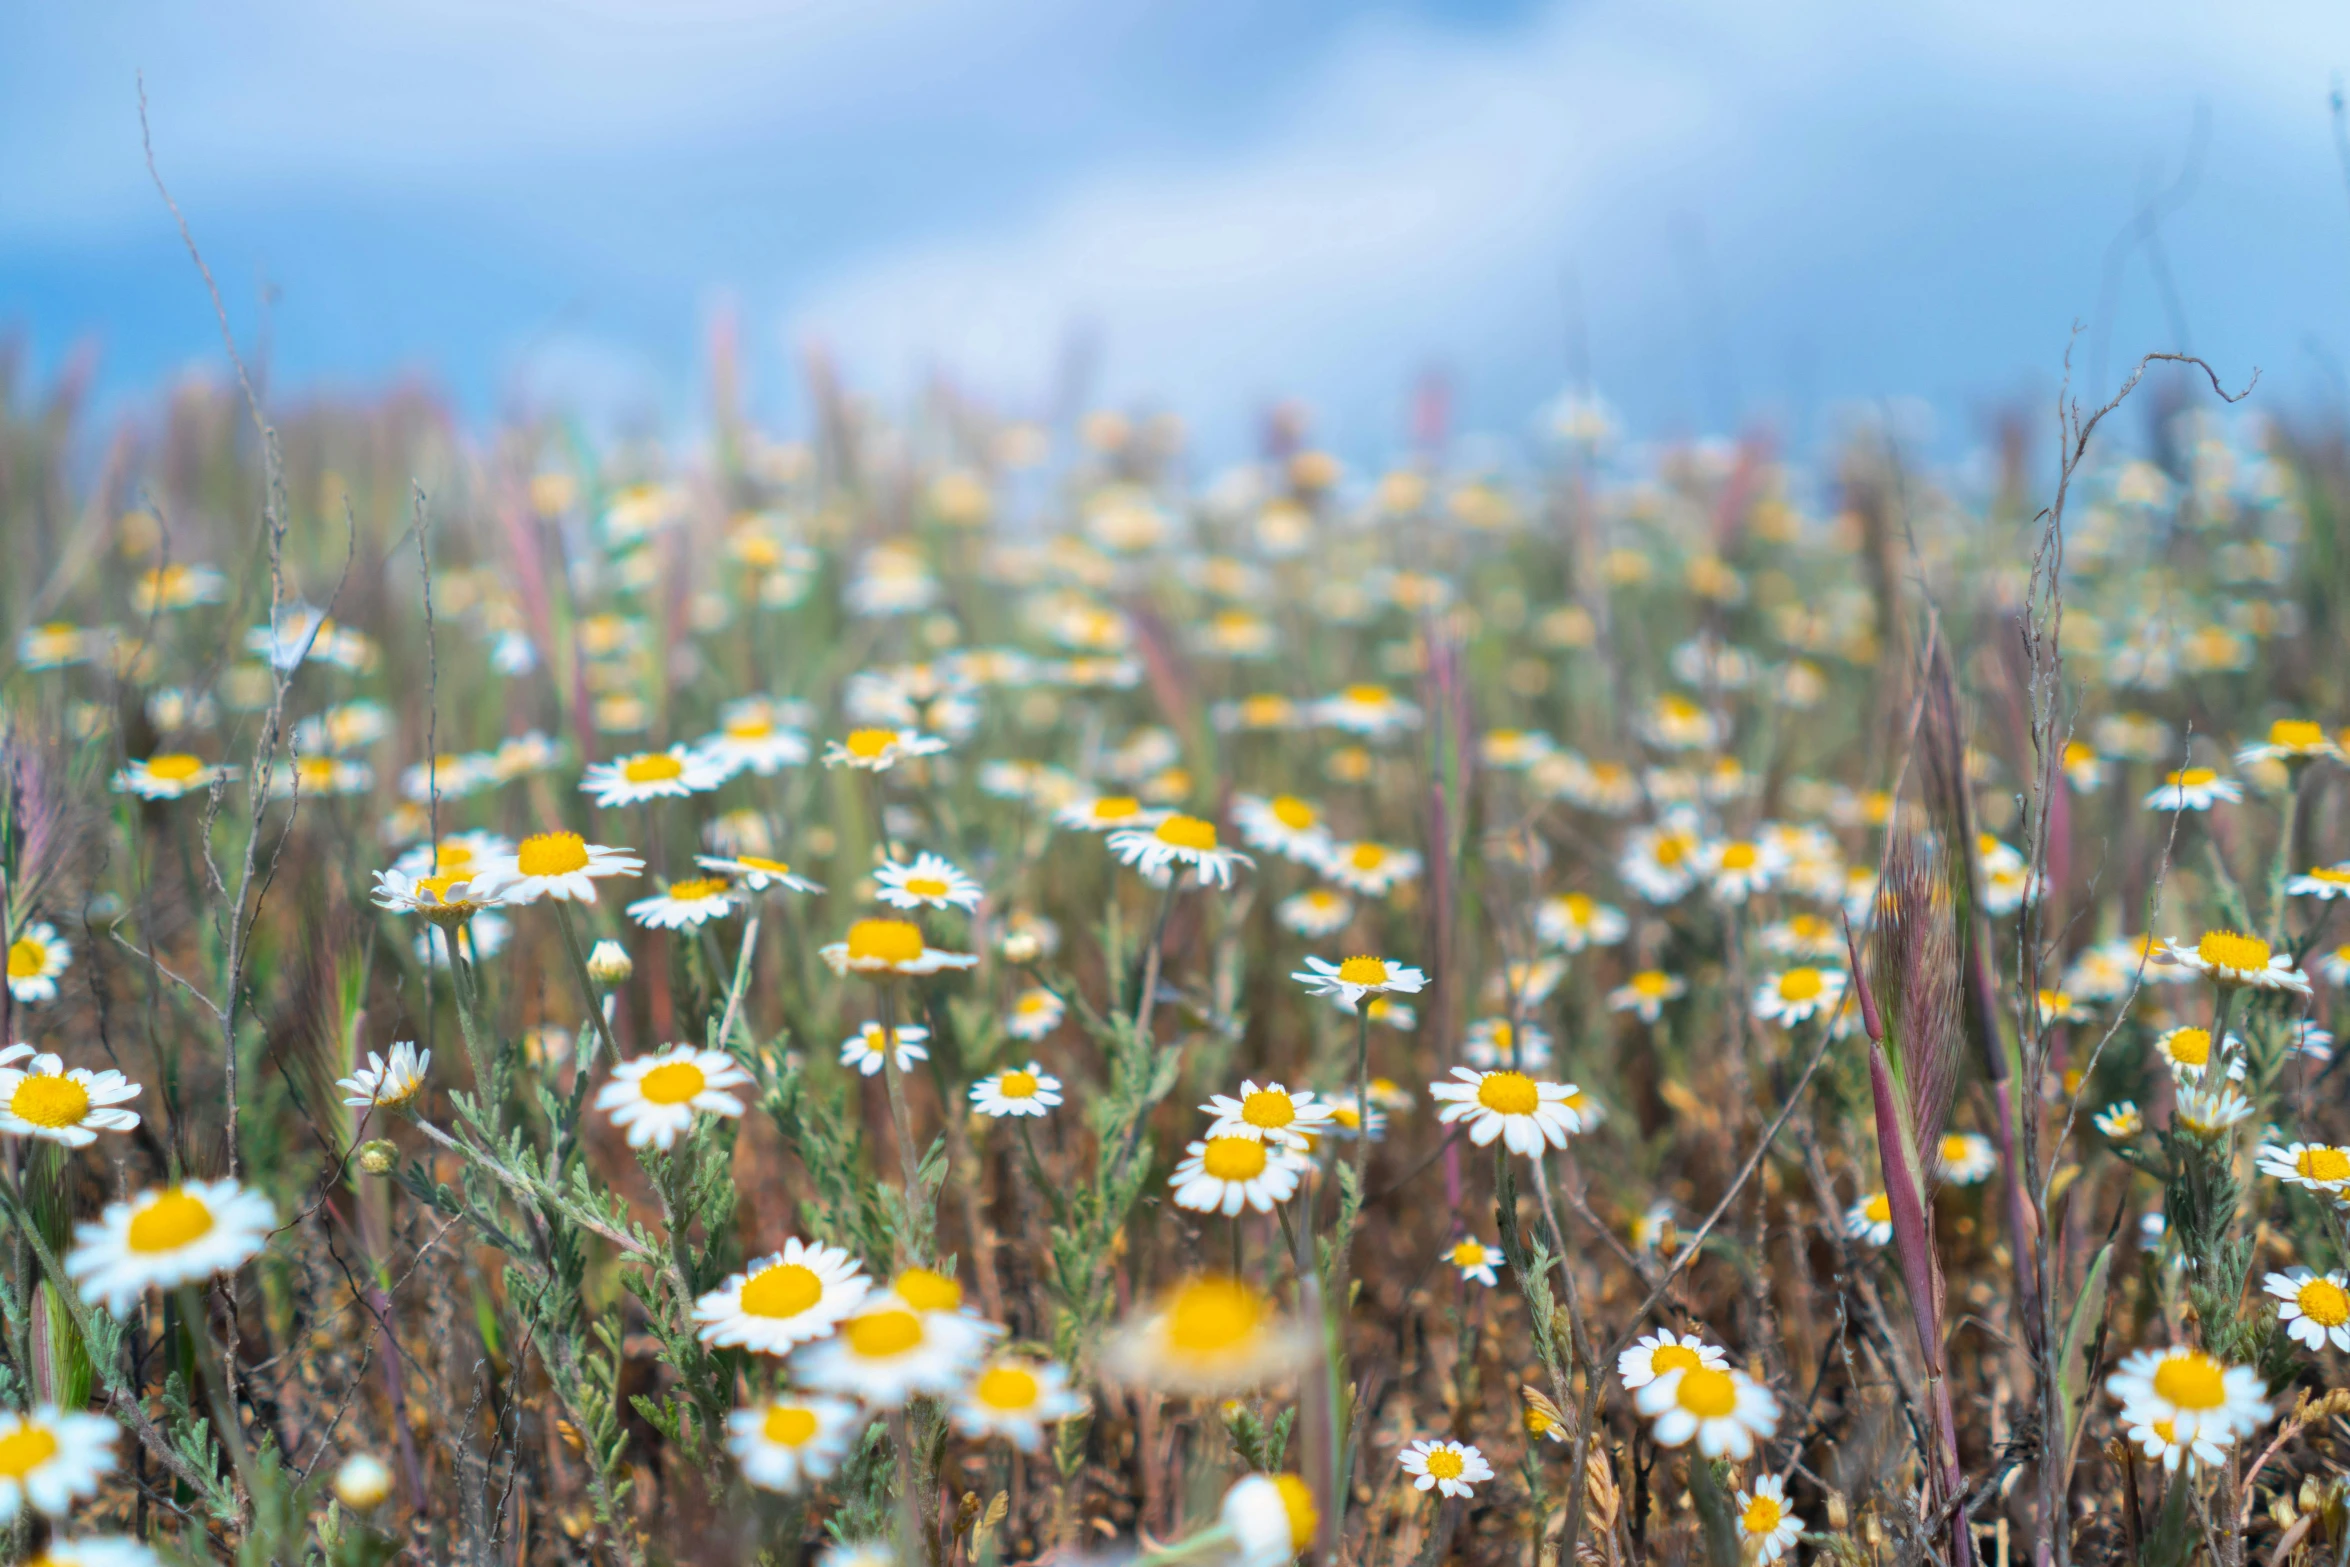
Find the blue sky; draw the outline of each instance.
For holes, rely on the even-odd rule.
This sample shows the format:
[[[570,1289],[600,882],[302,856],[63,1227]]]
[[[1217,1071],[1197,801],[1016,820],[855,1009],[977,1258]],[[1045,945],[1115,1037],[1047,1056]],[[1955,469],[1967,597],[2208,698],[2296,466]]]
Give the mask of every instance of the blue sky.
[[[2350,10],[2300,1],[2220,7],[2194,0],[1777,0],[1491,0],[1487,3],[991,0],[229,0],[15,8],[0,27],[0,320],[26,328],[40,365],[93,340],[117,400],[218,353],[207,306],[140,163],[134,73],[145,71],[160,160],[248,334],[266,282],[278,385],[358,388],[421,372],[475,413],[556,397],[685,424],[697,416],[705,324],[723,300],[742,320],[756,406],[788,419],[796,353],[819,341],[884,400],[939,372],[1011,409],[1042,411],[1075,336],[1093,344],[1099,398],[1174,407],[1228,449],[1274,397],[1304,397],[1336,445],[1372,454],[1399,440],[1411,380],[1443,366],[1468,426],[1510,432],[1583,361],[1636,430],[1687,433],[1772,416],[1801,435],[1855,406],[1914,399],[1960,435],[2002,400],[2049,394],[2070,324],[2097,316],[2114,239],[2148,191],[2175,178],[2205,116],[2199,180],[2161,233],[2190,340],[2234,377],[2260,365],[2270,407],[2331,399],[2350,350],[2350,210],[2325,108],[2333,73],[2350,65]],[[2142,252],[2129,254],[2113,301],[2106,359],[2177,344]]]

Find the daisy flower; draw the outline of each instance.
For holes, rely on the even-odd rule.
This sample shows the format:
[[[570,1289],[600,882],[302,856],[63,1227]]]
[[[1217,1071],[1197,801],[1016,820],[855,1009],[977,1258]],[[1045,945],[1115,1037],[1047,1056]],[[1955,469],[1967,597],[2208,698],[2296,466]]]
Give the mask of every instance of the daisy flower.
[[[344,1104],[363,1109],[378,1107],[399,1110],[413,1103],[424,1092],[431,1059],[430,1050],[419,1052],[414,1042],[403,1041],[392,1044],[389,1060],[370,1050],[366,1064],[334,1085],[345,1092]]]
[[[1011,1037],[1032,1042],[1047,1037],[1059,1026],[1065,1015],[1065,1003],[1054,992],[1041,986],[1031,986],[1015,997],[1004,1027]]]
[[[1753,1009],[1756,1017],[1790,1027],[1820,1012],[1833,1008],[1843,993],[1847,978],[1840,970],[1806,967],[1791,968],[1759,985],[1755,993]]]
[[[2093,1123],[2101,1134],[2111,1140],[2122,1141],[2138,1137],[2144,1130],[2146,1122],[2134,1101],[2123,1100],[2115,1102],[2093,1115]]]
[[[662,893],[627,904],[627,916],[647,928],[675,930],[691,929],[734,912],[738,897],[731,883],[721,876],[672,881]]]
[[[852,1397],[877,1410],[897,1409],[918,1393],[944,1397],[956,1392],[989,1336],[982,1324],[957,1312],[921,1310],[894,1291],[869,1296],[832,1337],[802,1347],[792,1358],[795,1378],[815,1390]]]
[[[68,1147],[82,1147],[94,1142],[98,1131],[129,1131],[141,1123],[136,1112],[112,1108],[137,1096],[142,1090],[116,1070],[65,1069],[60,1056],[44,1053],[26,1058],[25,1047],[15,1046],[0,1059],[26,1062],[23,1066],[0,1066],[0,1132],[52,1141]]]
[[[475,883],[472,870],[451,870],[429,875],[413,875],[396,868],[373,872],[376,886],[371,898],[379,907],[395,912],[416,914],[442,927],[461,926],[483,910],[503,901],[499,894]]]
[[[2091,745],[2078,741],[2068,741],[2063,748],[2061,766],[2073,791],[2084,794],[2093,793],[2102,787],[2105,777],[2105,764]]]
[[[1147,828],[1155,826],[1166,813],[1150,807],[1132,795],[1081,795],[1062,804],[1053,812],[1056,824],[1071,830],[1105,832],[1126,828]]]
[[[1235,864],[1254,865],[1253,858],[1236,850],[1219,847],[1216,827],[1210,820],[1172,812],[1150,829],[1130,828],[1109,833],[1105,844],[1123,863],[1150,875],[1168,872],[1178,865],[1189,867],[1200,885],[1230,886]]]
[[[853,922],[845,939],[819,949],[819,956],[837,973],[893,974],[917,976],[931,975],[950,968],[968,968],[977,963],[977,955],[952,953],[926,947],[921,927],[909,921],[886,918],[870,918]]]
[[[1418,707],[1401,699],[1382,686],[1359,683],[1312,705],[1313,721],[1323,726],[1374,737],[1417,725],[1421,718]]]
[[[642,872],[644,861],[627,850],[587,843],[579,834],[561,831],[524,837],[511,855],[496,857],[478,864],[477,881],[504,903],[528,904],[549,896],[561,901],[597,902],[594,880],[618,876],[636,876]]]
[[[1777,1397],[1739,1369],[1702,1366],[1676,1368],[1659,1376],[1635,1394],[1636,1409],[1656,1420],[1651,1434],[1660,1446],[1677,1447],[1695,1438],[1699,1451],[1707,1457],[1745,1459],[1752,1455],[1756,1438],[1768,1438],[1777,1428],[1780,1412]]]
[[[1660,1019],[1664,1004],[1684,994],[1687,988],[1684,979],[1651,968],[1634,973],[1626,984],[1611,991],[1606,998],[1610,1010],[1635,1012],[1644,1022],[1655,1023]]]
[[[1763,948],[1774,955],[1786,958],[1816,958],[1840,956],[1846,950],[1839,928],[1823,916],[1810,913],[1798,913],[1764,927],[1760,937]]]
[[[1565,1102],[1575,1092],[1573,1086],[1539,1081],[1517,1071],[1478,1072],[1465,1066],[1452,1069],[1456,1081],[1432,1083],[1429,1094],[1443,1105],[1438,1118],[1441,1123],[1467,1122],[1471,1141],[1481,1148],[1501,1139],[1511,1151],[1531,1157],[1540,1156],[1546,1142],[1552,1147],[1565,1148],[1568,1137],[1582,1129],[1582,1120]]]
[[[697,758],[723,781],[747,770],[761,777],[774,776],[781,768],[806,762],[811,754],[805,736],[779,724],[763,701],[725,718],[719,731],[704,738],[697,747]]]
[[[1105,1351],[1104,1367],[1124,1382],[1174,1394],[1214,1394],[1261,1386],[1288,1373],[1297,1363],[1305,1341],[1296,1327],[1279,1317],[1270,1298],[1245,1281],[1224,1275],[1196,1275],[1173,1286],[1116,1331]]]
[[[1989,1138],[1979,1133],[1959,1132],[1945,1134],[1939,1142],[1939,1173],[1944,1180],[1957,1185],[1971,1185],[1979,1183],[1989,1175],[1995,1164],[1994,1149]]]
[[[1407,1032],[1416,1027],[1416,1011],[1407,1003],[1401,1002],[1388,995],[1378,995],[1370,998],[1360,1011],[1372,1022]]]
[[[889,770],[900,761],[940,753],[949,748],[946,740],[924,735],[913,729],[860,728],[850,732],[844,740],[827,742],[822,760],[827,767],[846,766],[857,769],[878,772]]]
[[[2217,1140],[2231,1128],[2250,1117],[2253,1109],[2249,1100],[2234,1088],[2224,1084],[2216,1087],[2198,1083],[2182,1087],[2175,1101],[2173,1121],[2174,1129],[2208,1140]]]
[[[1254,1474],[1243,1477],[1228,1490],[1219,1506],[1218,1524],[1230,1535],[1238,1557],[1238,1567],[1286,1567],[1313,1543],[1321,1520],[1312,1487],[1297,1473],[1285,1473],[1276,1475]]]
[[[1652,743],[1667,749],[1682,750],[1712,748],[1721,738],[1720,726],[1715,718],[1697,702],[1681,694],[1669,693],[1659,697],[1642,724],[1643,730]]]
[[[1703,1366],[1718,1370],[1727,1365],[1724,1350],[1705,1343],[1693,1334],[1678,1336],[1668,1328],[1641,1338],[1618,1356],[1617,1371],[1627,1391],[1635,1392],[1671,1372]]]
[[[72,951],[48,922],[35,922],[22,927],[6,951],[6,983],[11,997],[19,1003],[36,1004],[53,1000],[58,993],[57,979],[68,966]]]
[[[62,1410],[54,1404],[44,1403],[27,1413],[0,1410],[0,1522],[14,1520],[28,1503],[34,1510],[55,1517],[65,1515],[77,1499],[95,1495],[100,1478],[117,1467],[114,1445],[119,1433],[114,1421],[103,1416]]]
[[[1169,1181],[1176,1205],[1193,1211],[1237,1215],[1244,1206],[1264,1214],[1294,1196],[1305,1168],[1282,1142],[1267,1142],[1252,1133],[1237,1132],[1191,1142]]]
[[[152,1549],[128,1535],[89,1535],[71,1539],[53,1537],[40,1556],[28,1559],[28,1567],[159,1567],[160,1559]]]
[[[673,745],[667,751],[642,753],[588,766],[579,787],[601,807],[629,806],[660,798],[682,798],[717,787],[728,776],[718,763],[681,745]]]
[[[2350,986],[2350,944],[2343,944],[2327,952],[2320,962],[2320,973],[2331,984],[2338,986]]]
[[[2263,1173],[2309,1190],[2339,1194],[2350,1187],[2350,1147],[2316,1143],[2295,1142],[2286,1147],[2264,1146],[2258,1152],[2258,1164]]]
[[[1321,1131],[1332,1118],[1332,1108],[1309,1090],[1291,1091],[1277,1081],[1260,1087],[1251,1079],[1244,1079],[1236,1096],[1216,1095],[1198,1108],[1215,1118],[1206,1132],[1207,1137],[1242,1136],[1282,1143],[1298,1153],[1308,1149],[1310,1136]]]
[[[1751,1491],[1741,1489],[1735,1497],[1739,1515],[1738,1530],[1744,1558],[1762,1564],[1774,1562],[1794,1548],[1804,1522],[1788,1508],[1783,1483],[1777,1475],[1763,1475],[1757,1479]]]
[[[755,893],[774,887],[807,893],[822,892],[822,886],[794,873],[788,863],[775,859],[745,854],[730,858],[721,856],[696,856],[697,867],[737,878],[747,889]]]
[[[1879,1247],[1890,1244],[1893,1233],[1891,1209],[1888,1194],[1878,1191],[1857,1202],[1845,1214],[1846,1235]]]
[[[1491,1479],[1494,1472],[1477,1447],[1448,1440],[1434,1441],[1419,1438],[1399,1453],[1399,1463],[1406,1473],[1416,1477],[1415,1488],[1424,1492],[1435,1488],[1443,1497],[1469,1497],[1475,1484]]]
[[[1275,910],[1280,923],[1295,934],[1310,939],[1326,938],[1345,928],[1354,919],[1355,905],[1344,894],[1323,888],[1316,888],[1295,894],[1281,901]]]
[[[2279,1323],[2287,1325],[2287,1335],[2315,1353],[2330,1341],[2337,1349],[2350,1350],[2350,1276],[2338,1270],[2321,1275],[2299,1266],[2285,1272],[2271,1272],[2264,1280],[2265,1291],[2283,1303],[2277,1308]]]
[[[840,1053],[840,1062],[867,1077],[878,1075],[885,1068],[884,1032],[880,1022],[868,1020],[861,1025],[859,1033],[844,1041]],[[929,1059],[925,1044],[930,1034],[926,1026],[908,1024],[894,1030],[895,1064],[900,1072],[910,1071],[914,1061]]]
[[[2221,777],[2213,769],[2196,767],[2165,773],[2163,783],[2144,797],[2144,806],[2159,811],[2207,811],[2217,802],[2236,803],[2242,799],[2241,785],[2231,779]]]
[[[863,1303],[873,1283],[844,1248],[791,1239],[779,1251],[753,1262],[695,1301],[692,1312],[700,1341],[720,1347],[743,1347],[763,1355],[782,1356],[801,1343],[823,1338]]]
[[[1334,1138],[1349,1140],[1365,1135],[1366,1124],[1370,1141],[1382,1141],[1386,1133],[1388,1118],[1385,1110],[1375,1103],[1367,1107],[1350,1091],[1328,1101],[1331,1112],[1330,1132]]]
[[[1422,860],[1417,852],[1390,848],[1368,840],[1334,846],[1319,864],[1323,873],[1349,890],[1370,897],[1384,897],[1399,883],[1414,880],[1420,875]]]
[[[2266,761],[2299,762],[2321,757],[2341,758],[2341,750],[2318,722],[2298,719],[2280,719],[2271,723],[2265,741],[2248,745],[2237,751],[2236,759],[2240,765]]]
[[[1711,896],[1719,903],[1739,904],[1770,887],[1785,867],[1785,855],[1771,843],[1741,840],[1729,840],[1702,845],[1697,857],[1698,870],[1706,878]]]
[[[1471,1024],[1463,1041],[1462,1053],[1470,1065],[1487,1070],[1511,1067],[1538,1070],[1550,1063],[1552,1040],[1547,1031],[1534,1024],[1513,1026],[1507,1018],[1485,1018]]]
[[[2125,1410],[2122,1417],[2130,1440],[2138,1444],[2146,1458],[2161,1461],[2166,1471],[2176,1472],[2184,1459],[2190,1470],[2206,1465],[2217,1465],[2225,1461],[2227,1444],[2199,1434],[2182,1441],[2175,1422],[2166,1417],[2136,1416]]]
[[[969,1096],[977,1112],[993,1118],[1016,1117],[1045,1117],[1050,1109],[1062,1103],[1061,1084],[1058,1079],[1044,1073],[1038,1063],[1032,1060],[1025,1067],[1006,1070],[982,1079],[970,1086]]]
[[[727,1445],[748,1484],[771,1491],[793,1491],[812,1481],[824,1479],[835,1471],[861,1426],[855,1404],[837,1399],[789,1394],[730,1412],[727,1421]]]
[[[237,768],[210,764],[189,753],[160,753],[144,760],[133,759],[113,775],[112,786],[117,792],[130,792],[148,800],[174,800],[209,788],[217,781],[232,781],[237,775]]]
[[[1288,794],[1267,798],[1245,794],[1234,797],[1233,816],[1244,842],[1257,849],[1278,854],[1306,865],[1319,865],[1329,853],[1333,841],[1319,811],[1303,800]]]
[[[1623,940],[1629,929],[1628,922],[1622,912],[1583,893],[1569,893],[1546,898],[1536,907],[1536,931],[1541,940],[1573,954],[1588,946],[1611,946]]]
[[[1004,1357],[987,1364],[959,1390],[951,1405],[951,1418],[957,1430],[976,1439],[999,1434],[1023,1451],[1034,1452],[1042,1445],[1044,1426],[1080,1412],[1086,1407],[1085,1400],[1070,1389],[1067,1370],[1056,1363]]]
[[[1311,954],[1304,959],[1307,968],[1290,976],[1304,985],[1310,994],[1333,997],[1343,1009],[1352,1010],[1366,995],[1389,992],[1411,994],[1423,989],[1428,979],[1424,971],[1374,956],[1352,956],[1335,965]]]
[[[2314,897],[2322,901],[2330,901],[2336,897],[2350,894],[2350,862],[2329,866],[2315,867],[2288,880],[2286,890],[2290,895]]]
[[[1660,905],[1676,902],[1695,885],[1697,872],[1695,858],[1700,844],[1694,834],[1677,826],[1660,826],[1638,828],[1627,834],[1617,868],[1625,883],[1644,900]]]
[[[625,1129],[630,1148],[656,1147],[666,1152],[699,1112],[737,1118],[744,1114],[744,1102],[729,1090],[751,1083],[751,1075],[724,1052],[677,1044],[666,1051],[621,1062],[595,1096],[594,1107],[608,1112],[614,1124]]]
[[[2158,1034],[2152,1043],[2155,1053],[2167,1063],[2175,1078],[2182,1082],[2193,1082],[2200,1079],[2210,1064],[2213,1041],[2208,1030],[2200,1027],[2177,1027]],[[2230,1060],[2228,1074],[2231,1079],[2240,1079],[2243,1073],[2242,1062]]]
[[[1471,1238],[1463,1238],[1446,1249],[1443,1260],[1458,1269],[1463,1282],[1474,1281],[1494,1288],[1499,1281],[1495,1270],[1505,1262],[1504,1252]]]
[[[2206,932],[2191,949],[2168,942],[2155,961],[2186,967],[2208,976],[2216,985],[2289,990],[2306,996],[2311,988],[2307,975],[2295,967],[2290,953],[2272,951],[2268,943],[2260,938],[2223,929]]]
[[[1660,1201],[1652,1204],[1633,1221],[1630,1233],[1634,1249],[1646,1253],[1671,1250],[1677,1233],[1676,1212],[1670,1202]]]
[[[2200,1351],[2184,1347],[2140,1350],[2125,1358],[2106,1384],[2106,1391],[2123,1406],[2123,1419],[2137,1425],[2168,1421],[2178,1443],[2195,1446],[2199,1437],[2223,1448],[2262,1425],[2271,1414],[2259,1372],[2248,1366],[2229,1366]]]
[[[85,1299],[102,1303],[119,1318],[127,1318],[150,1287],[168,1290],[235,1269],[262,1249],[276,1223],[276,1210],[266,1197],[226,1181],[194,1181],[146,1190],[127,1202],[109,1203],[97,1220],[80,1223],[64,1267]]]
[[[875,872],[879,900],[899,909],[956,906],[968,911],[977,907],[985,895],[980,885],[943,857],[927,851],[917,856],[911,865],[889,864]]]

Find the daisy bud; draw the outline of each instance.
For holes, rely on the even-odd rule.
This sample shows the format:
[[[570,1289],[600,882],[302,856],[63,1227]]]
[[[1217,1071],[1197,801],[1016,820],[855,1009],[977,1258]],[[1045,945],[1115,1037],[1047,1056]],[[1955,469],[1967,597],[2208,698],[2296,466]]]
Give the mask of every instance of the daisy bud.
[[[366,1174],[379,1176],[387,1174],[394,1169],[397,1161],[397,1149],[390,1141],[379,1139],[372,1139],[362,1144],[357,1151],[356,1160],[359,1168]]]
[[[633,961],[617,941],[605,939],[595,943],[586,961],[586,967],[592,982],[609,989],[625,984],[633,975]]]
[[[392,1489],[393,1477],[388,1467],[371,1454],[352,1454],[336,1471],[332,1484],[335,1495],[344,1506],[363,1511],[373,1509],[388,1498]]]

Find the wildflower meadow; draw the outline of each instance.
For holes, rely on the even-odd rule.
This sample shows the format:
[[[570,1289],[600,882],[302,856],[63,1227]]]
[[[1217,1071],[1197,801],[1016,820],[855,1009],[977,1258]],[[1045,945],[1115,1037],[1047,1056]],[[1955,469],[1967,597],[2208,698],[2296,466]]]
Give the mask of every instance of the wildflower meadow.
[[[243,365],[95,431],[71,381],[0,398],[0,949],[0,1518],[11,1559],[58,1563],[1162,1563],[1473,1564],[2331,1563],[2350,1555],[2350,1126],[2330,1021],[2350,971],[2350,460],[2340,430],[2268,409],[2225,370],[2158,355],[2110,403],[2071,391],[1987,460],[1941,469],[1866,424],[1804,462],[1766,439],[1631,445],[1590,395],[1546,408],[1505,452],[1428,440],[1384,469],[1344,464],[1288,418],[1249,462],[1211,464],[1163,414],[1027,423],[943,390],[888,413],[819,376],[806,431],[765,430],[725,404],[702,435],[667,442],[519,416],[479,429],[420,394],[272,404]]]

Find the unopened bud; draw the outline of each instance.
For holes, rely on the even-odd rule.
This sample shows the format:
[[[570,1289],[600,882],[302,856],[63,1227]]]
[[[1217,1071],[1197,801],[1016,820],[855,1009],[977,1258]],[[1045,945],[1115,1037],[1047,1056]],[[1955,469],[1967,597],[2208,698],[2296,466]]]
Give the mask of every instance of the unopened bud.
[[[356,1162],[364,1173],[379,1176],[387,1174],[395,1167],[397,1160],[397,1149],[390,1141],[374,1138],[362,1144],[357,1151]]]
[[[387,1499],[392,1490],[393,1478],[391,1471],[382,1461],[369,1454],[360,1453],[347,1458],[335,1473],[332,1484],[335,1495],[343,1505],[362,1511],[373,1509]]]
[[[588,956],[585,966],[592,981],[606,988],[615,988],[627,982],[633,974],[633,961],[617,941],[606,939],[597,942]]]

